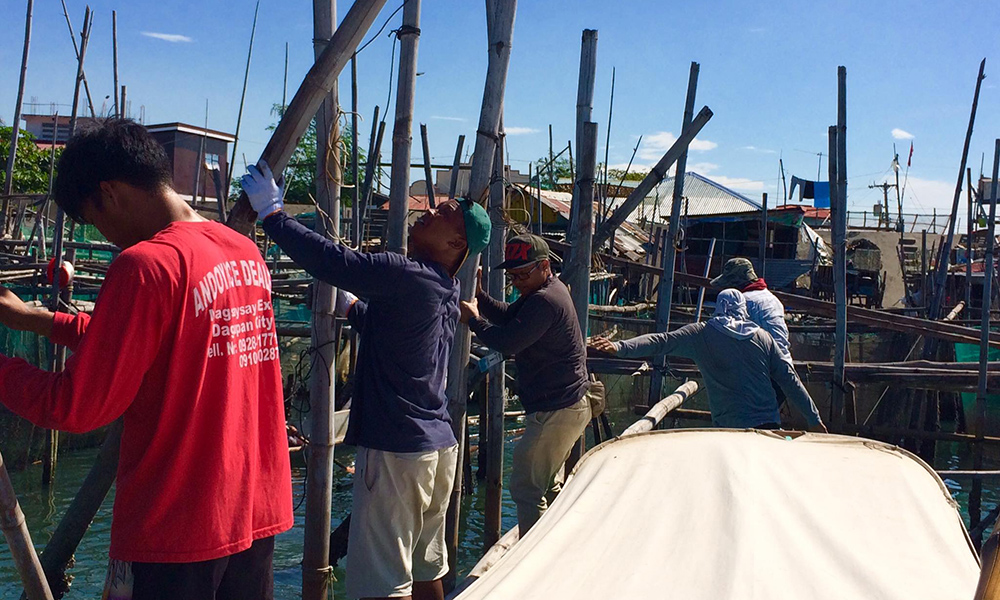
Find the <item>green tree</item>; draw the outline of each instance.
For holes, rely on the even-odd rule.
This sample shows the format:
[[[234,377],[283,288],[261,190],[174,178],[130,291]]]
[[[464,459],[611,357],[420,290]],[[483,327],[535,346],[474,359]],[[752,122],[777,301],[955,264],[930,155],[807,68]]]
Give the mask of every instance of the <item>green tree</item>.
[[[626,173],[624,169],[609,168],[608,171],[608,180],[609,184],[616,184],[624,178],[627,181],[642,181],[649,172],[649,169],[644,169],[630,170]]]
[[[17,150],[15,160],[13,193],[46,193],[48,189],[48,182],[51,156],[50,152],[39,149],[35,143],[32,135],[22,130],[19,134]],[[0,190],[5,183],[7,158],[9,154],[12,131],[12,127],[6,126],[0,126],[0,171]],[[61,152],[58,148],[54,157],[57,161]]]
[[[285,180],[285,202],[293,204],[311,204],[316,195],[316,184],[317,130],[314,118],[298,143],[283,173]],[[352,198],[351,186],[355,185],[356,178],[351,167],[351,130],[350,124],[342,128],[340,138],[340,156],[343,167],[341,194],[341,201],[343,206],[350,206]],[[231,187],[231,199],[238,197],[241,191],[238,177],[236,177]],[[279,104],[273,104],[272,113],[280,119],[286,109]],[[359,163],[363,164],[365,160],[365,151],[362,147],[359,151]],[[267,127],[267,131],[273,132],[278,124],[274,123]]]
[[[540,189],[551,190],[550,179],[549,157],[543,157],[536,160],[534,164],[533,184],[540,180]],[[551,167],[554,171],[553,177],[557,185],[561,178],[570,178],[573,173],[568,157],[559,157],[552,163]]]

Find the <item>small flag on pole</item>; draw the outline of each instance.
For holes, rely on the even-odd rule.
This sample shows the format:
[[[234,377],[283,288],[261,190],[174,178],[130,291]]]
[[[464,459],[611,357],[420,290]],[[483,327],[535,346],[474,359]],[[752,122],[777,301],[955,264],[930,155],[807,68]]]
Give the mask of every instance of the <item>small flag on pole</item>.
[[[911,147],[909,153],[908,161],[907,165],[908,169],[911,165],[913,152],[913,143],[911,140]]]

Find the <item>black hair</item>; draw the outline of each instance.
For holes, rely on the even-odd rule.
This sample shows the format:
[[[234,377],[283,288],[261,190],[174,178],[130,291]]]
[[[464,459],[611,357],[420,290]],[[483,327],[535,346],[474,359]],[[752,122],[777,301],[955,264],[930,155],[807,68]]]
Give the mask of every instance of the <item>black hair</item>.
[[[121,181],[153,193],[164,186],[172,186],[171,165],[164,149],[143,126],[130,119],[110,118],[97,120],[77,132],[68,142],[58,162],[58,173],[54,187],[54,200],[69,217],[83,223],[82,210],[88,203],[99,202],[100,183],[108,181]]]

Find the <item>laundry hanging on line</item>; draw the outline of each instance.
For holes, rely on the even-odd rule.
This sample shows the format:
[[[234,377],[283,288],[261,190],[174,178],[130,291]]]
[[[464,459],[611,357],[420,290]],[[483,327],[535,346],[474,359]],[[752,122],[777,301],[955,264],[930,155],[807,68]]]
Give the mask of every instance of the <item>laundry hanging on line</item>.
[[[830,208],[830,191],[829,182],[810,181],[792,176],[788,199],[791,199],[797,186],[799,189],[799,203],[804,199],[813,199],[815,208]]]

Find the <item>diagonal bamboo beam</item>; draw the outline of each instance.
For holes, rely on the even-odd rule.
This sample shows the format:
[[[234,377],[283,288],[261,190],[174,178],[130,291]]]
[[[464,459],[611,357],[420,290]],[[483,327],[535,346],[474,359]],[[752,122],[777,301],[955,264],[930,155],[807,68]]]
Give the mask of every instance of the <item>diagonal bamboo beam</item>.
[[[306,130],[322,103],[387,0],[356,0],[330,40],[326,48],[313,64],[283,115],[261,155],[260,160],[267,162],[275,173],[280,173],[286,167],[299,140]],[[257,216],[250,206],[246,194],[241,192],[240,196],[229,215],[227,226],[247,235],[254,227]]]

